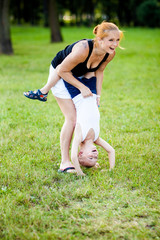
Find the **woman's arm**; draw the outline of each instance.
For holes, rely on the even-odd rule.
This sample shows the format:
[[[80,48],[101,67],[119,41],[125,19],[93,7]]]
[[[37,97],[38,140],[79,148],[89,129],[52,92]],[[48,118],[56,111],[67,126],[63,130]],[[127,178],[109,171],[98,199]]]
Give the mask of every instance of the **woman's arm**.
[[[99,137],[95,142],[95,144],[99,145],[100,146],[105,149],[108,153],[110,168],[110,170],[114,168],[115,164],[115,151],[112,146],[107,143],[106,141]]]
[[[82,94],[83,97],[85,97],[93,95],[89,88],[87,87],[75,78],[72,73],[71,70],[80,63],[84,62],[88,56],[89,50],[88,42],[85,40],[75,44],[75,46],[73,48],[71,53],[65,58],[61,64],[57,66],[56,70],[58,75],[66,81],[75,87],[79,89]]]
[[[95,73],[97,81],[96,82],[97,99],[97,105],[99,108],[100,104],[100,99],[102,86],[103,80],[103,71],[99,70],[98,69]]]
[[[101,104],[100,103],[100,99],[102,86],[103,81],[104,71],[109,62],[114,58],[115,54],[115,51],[114,53],[109,55],[106,61],[103,63],[102,64],[100,67],[95,73],[96,79],[97,77],[96,88],[98,97],[97,98],[97,105]]]
[[[103,75],[104,75],[102,70],[98,70],[95,72],[96,80],[97,78],[96,87],[97,95],[99,95],[100,97],[101,93],[102,86],[103,80]]]

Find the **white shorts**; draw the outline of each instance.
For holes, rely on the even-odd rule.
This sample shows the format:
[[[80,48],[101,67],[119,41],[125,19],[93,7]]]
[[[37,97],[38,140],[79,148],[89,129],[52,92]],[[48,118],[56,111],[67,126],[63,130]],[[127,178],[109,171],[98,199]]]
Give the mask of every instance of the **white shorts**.
[[[63,79],[61,78],[55,85],[55,86],[51,88],[51,90],[54,96],[59,97],[57,98],[67,99],[71,99],[71,97],[66,87],[65,86]],[[54,75],[55,70],[51,64],[49,71],[49,75],[48,80]]]

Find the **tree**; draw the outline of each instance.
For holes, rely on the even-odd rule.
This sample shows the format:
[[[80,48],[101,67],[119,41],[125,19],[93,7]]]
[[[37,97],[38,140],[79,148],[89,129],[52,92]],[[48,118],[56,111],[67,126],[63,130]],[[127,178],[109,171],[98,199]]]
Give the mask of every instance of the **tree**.
[[[60,30],[60,26],[59,22],[57,9],[56,0],[49,0],[49,23],[51,31],[51,42],[61,42],[62,40],[62,36]]]
[[[30,23],[31,25],[35,25],[39,24],[40,20],[41,20],[42,16],[43,7],[42,0],[35,0],[31,1],[21,0],[11,0],[10,3],[10,13],[14,22],[16,22],[20,25],[24,23]]]
[[[0,0],[0,54],[13,54],[12,41],[11,43],[10,31],[9,14],[9,0]]]
[[[160,6],[159,6],[157,1],[155,0],[150,0],[143,2],[137,9],[137,18],[140,24],[144,26],[153,27],[160,27]]]
[[[44,27],[48,27],[49,26],[48,19],[48,0],[43,0],[43,11],[44,23]]]
[[[130,25],[131,17],[130,2],[131,1],[126,1],[128,2],[121,0],[119,0],[118,3],[118,9],[117,13],[118,17],[119,20],[122,25]]]

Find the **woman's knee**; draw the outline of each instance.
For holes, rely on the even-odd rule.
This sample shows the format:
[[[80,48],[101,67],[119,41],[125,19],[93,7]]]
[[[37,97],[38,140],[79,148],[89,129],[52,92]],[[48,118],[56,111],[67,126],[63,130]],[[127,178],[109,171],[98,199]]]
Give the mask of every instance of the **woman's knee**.
[[[76,122],[76,114],[73,114],[69,116],[65,116],[65,120],[66,124],[68,124],[74,128],[75,128]]]
[[[76,110],[72,100],[70,99],[61,99],[56,97],[56,99],[61,110],[65,118],[65,122],[71,124],[73,126],[75,126],[76,122]]]

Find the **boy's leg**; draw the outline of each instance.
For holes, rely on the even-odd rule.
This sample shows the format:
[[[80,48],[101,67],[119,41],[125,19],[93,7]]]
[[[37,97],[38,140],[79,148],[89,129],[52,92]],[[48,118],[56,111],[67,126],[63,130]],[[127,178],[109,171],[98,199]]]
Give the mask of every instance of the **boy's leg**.
[[[51,88],[58,82],[59,79],[60,81],[60,78],[57,74],[56,69],[53,68],[52,65],[50,67],[48,80],[45,86],[40,89],[40,91],[44,94],[48,93]]]
[[[65,118],[65,121],[61,130],[60,140],[61,154],[62,159],[61,160],[60,169],[62,169],[62,170],[68,167],[73,167],[73,165],[70,160],[69,151],[73,133],[75,127],[76,121],[76,111],[72,100],[70,99],[63,99],[55,97],[60,108]]]
[[[50,89],[57,83],[60,78],[57,74],[56,69],[53,68],[52,65],[50,67],[48,79],[47,83],[43,88],[33,91],[24,92],[24,96],[25,96],[30,99],[43,101],[47,101],[47,96]]]

